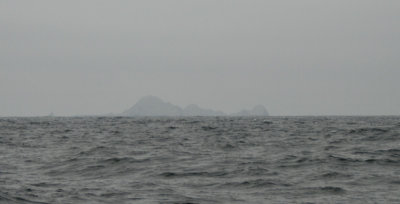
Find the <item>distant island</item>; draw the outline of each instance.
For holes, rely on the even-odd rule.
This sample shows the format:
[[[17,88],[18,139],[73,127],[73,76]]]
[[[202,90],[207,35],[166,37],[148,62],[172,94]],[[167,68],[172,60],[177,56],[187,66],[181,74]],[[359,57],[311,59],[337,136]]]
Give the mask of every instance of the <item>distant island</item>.
[[[233,114],[227,114],[223,112],[209,109],[205,109],[198,106],[199,105],[191,104],[184,108],[182,108],[176,105],[166,102],[159,98],[154,96],[146,96],[141,99],[133,106],[127,110],[122,113],[123,116],[268,116],[269,114],[265,107],[261,105],[256,105],[253,109],[249,110],[243,110]]]

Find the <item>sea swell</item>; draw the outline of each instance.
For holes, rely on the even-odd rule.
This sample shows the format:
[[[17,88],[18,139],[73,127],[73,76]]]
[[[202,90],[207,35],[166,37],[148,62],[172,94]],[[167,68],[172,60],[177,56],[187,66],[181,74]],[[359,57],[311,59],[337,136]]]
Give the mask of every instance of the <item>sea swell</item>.
[[[400,186],[400,134],[399,117],[189,117],[167,118],[88,117],[74,118],[40,117],[42,118],[0,118],[0,203],[267,203],[400,203]]]

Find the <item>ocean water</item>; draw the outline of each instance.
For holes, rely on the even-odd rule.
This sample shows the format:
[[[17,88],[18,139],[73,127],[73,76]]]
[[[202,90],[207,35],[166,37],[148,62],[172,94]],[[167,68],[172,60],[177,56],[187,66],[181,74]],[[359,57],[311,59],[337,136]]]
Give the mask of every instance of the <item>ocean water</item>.
[[[84,117],[80,118],[46,117],[36,118],[0,118],[0,203],[167,203],[400,203],[400,117],[203,117],[167,118]]]

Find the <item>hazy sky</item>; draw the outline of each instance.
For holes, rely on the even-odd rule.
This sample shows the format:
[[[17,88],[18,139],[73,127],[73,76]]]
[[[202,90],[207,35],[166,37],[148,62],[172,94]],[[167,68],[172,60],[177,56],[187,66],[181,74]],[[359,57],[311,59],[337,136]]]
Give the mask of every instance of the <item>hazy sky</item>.
[[[232,112],[259,104],[264,104],[272,115],[361,115],[400,114],[400,0],[294,0],[290,1],[248,0],[178,0],[106,1],[94,0],[64,1],[0,0],[0,116],[21,116],[46,115],[53,111],[56,115],[69,115],[118,113],[131,107],[137,100],[146,95],[154,95],[181,106],[195,103],[203,107]]]

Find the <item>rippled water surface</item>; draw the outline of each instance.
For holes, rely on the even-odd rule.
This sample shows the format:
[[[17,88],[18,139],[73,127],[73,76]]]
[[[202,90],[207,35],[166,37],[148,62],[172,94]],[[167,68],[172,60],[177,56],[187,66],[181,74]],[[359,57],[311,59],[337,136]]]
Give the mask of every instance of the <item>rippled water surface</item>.
[[[0,118],[0,203],[400,203],[400,117],[276,117],[254,118],[215,117],[165,118],[130,118],[108,117],[64,118],[42,117],[44,118]]]

